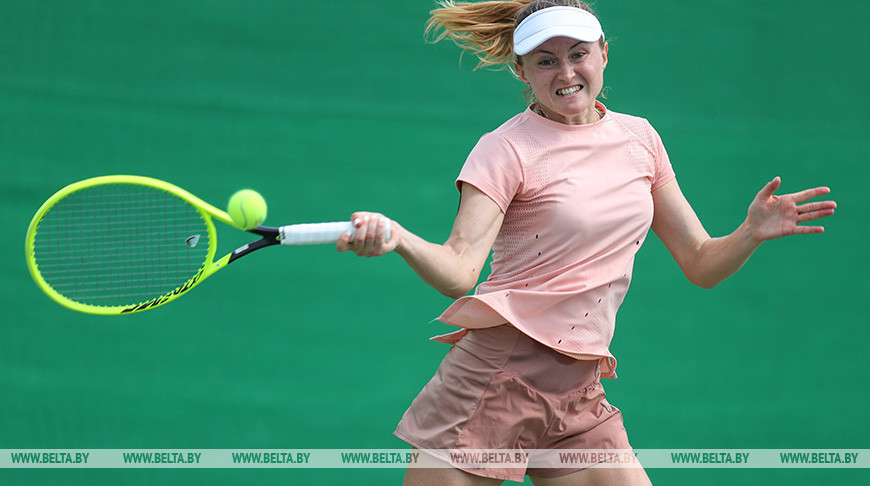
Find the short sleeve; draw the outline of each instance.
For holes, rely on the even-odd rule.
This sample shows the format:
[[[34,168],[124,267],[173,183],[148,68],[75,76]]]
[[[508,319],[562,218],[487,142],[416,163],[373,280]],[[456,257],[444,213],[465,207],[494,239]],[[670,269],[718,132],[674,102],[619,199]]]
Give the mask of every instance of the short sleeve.
[[[456,184],[459,189],[462,182],[468,183],[476,187],[498,204],[502,212],[506,212],[508,207],[520,188],[523,180],[522,165],[517,153],[511,144],[503,137],[495,133],[489,133],[481,137],[470,153],[457,179]]]
[[[652,149],[655,155],[655,174],[652,181],[651,191],[655,191],[666,183],[675,178],[675,173],[666,150],[659,134],[651,127],[650,128],[653,134],[653,140],[654,146]]]

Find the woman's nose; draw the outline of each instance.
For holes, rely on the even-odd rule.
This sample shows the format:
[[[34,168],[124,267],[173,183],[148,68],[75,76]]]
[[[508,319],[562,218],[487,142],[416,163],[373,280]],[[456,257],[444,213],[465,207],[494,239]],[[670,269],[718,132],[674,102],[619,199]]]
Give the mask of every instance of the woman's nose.
[[[568,80],[573,79],[574,75],[574,66],[569,62],[563,62],[560,64],[559,75],[560,79]]]

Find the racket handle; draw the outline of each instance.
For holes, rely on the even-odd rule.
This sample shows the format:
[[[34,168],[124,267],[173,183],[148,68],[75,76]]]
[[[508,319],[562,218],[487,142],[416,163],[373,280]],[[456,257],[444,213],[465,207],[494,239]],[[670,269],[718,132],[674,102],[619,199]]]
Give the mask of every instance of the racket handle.
[[[340,237],[349,230],[352,232],[351,237],[351,242],[356,234],[356,229],[350,221],[344,222],[311,223],[287,225],[279,228],[279,240],[282,245],[308,245],[329,244],[337,242]],[[389,242],[391,234],[389,218],[386,222],[385,240]]]

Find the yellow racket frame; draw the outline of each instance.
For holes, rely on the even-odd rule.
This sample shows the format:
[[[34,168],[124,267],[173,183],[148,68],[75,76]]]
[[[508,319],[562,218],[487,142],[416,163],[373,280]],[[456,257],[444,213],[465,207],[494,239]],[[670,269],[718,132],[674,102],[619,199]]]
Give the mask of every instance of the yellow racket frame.
[[[25,243],[25,255],[28,269],[37,286],[54,301],[74,311],[99,315],[115,315],[132,313],[150,309],[168,303],[185,294],[218,270],[226,266],[232,254],[228,254],[217,261],[213,261],[217,250],[216,230],[212,218],[216,219],[231,226],[236,227],[227,213],[211,205],[181,188],[164,181],[148,177],[128,175],[111,175],[87,179],[68,185],[54,194],[41,206],[32,219],[27,231]],[[67,196],[85,188],[110,184],[131,184],[152,187],[169,193],[185,201],[198,211],[206,226],[209,239],[209,246],[205,260],[200,270],[184,283],[175,289],[159,297],[133,305],[117,306],[100,306],[85,304],[71,300],[57,292],[43,278],[36,261],[34,244],[41,220],[58,202]]]

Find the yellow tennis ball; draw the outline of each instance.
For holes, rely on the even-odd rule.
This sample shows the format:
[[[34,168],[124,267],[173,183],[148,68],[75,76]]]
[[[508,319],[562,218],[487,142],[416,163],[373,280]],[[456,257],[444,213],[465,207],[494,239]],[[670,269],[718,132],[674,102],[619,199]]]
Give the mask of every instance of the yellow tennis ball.
[[[228,204],[228,213],[236,226],[245,230],[250,230],[262,224],[267,216],[267,205],[263,197],[258,192],[248,189],[237,191],[231,197]]]

